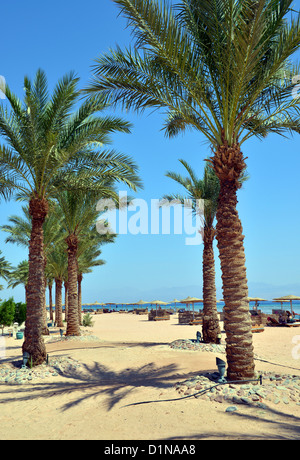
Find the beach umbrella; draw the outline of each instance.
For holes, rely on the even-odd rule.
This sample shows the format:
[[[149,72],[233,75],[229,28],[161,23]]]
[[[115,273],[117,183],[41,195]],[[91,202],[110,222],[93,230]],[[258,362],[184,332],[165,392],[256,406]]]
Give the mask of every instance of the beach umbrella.
[[[290,301],[291,312],[293,315],[292,302],[294,300],[300,300],[300,297],[298,296],[292,295],[289,295],[285,296],[273,299],[276,300],[281,301],[281,300],[285,301],[286,300]]]
[[[169,303],[175,303],[175,308],[176,306],[176,304],[181,302],[179,300],[175,298],[176,299],[172,299],[174,300]]]
[[[156,311],[157,309],[157,305],[168,305],[168,303],[163,301],[157,300],[153,301],[149,303],[152,304],[156,305]]]
[[[141,300],[137,302],[132,305],[140,305],[149,304],[150,302],[145,301]]]
[[[283,303],[286,303],[290,301],[288,300],[281,300],[273,299],[273,301],[281,304],[281,310],[283,310]]]
[[[193,306],[193,319],[194,317],[194,304],[199,302],[203,302],[203,299],[196,298],[194,297],[189,297],[191,296],[187,297],[187,298],[180,301],[182,303],[186,303],[188,305],[191,303]]]
[[[169,303],[174,303],[175,305],[175,310],[177,313],[177,309],[176,304],[181,302],[179,300],[175,298],[176,299],[172,299],[174,300]]]
[[[254,301],[255,303],[255,308],[256,310],[258,306],[258,302],[262,301],[266,301],[268,299],[265,299],[257,297],[248,297],[248,301],[251,302],[249,301]]]

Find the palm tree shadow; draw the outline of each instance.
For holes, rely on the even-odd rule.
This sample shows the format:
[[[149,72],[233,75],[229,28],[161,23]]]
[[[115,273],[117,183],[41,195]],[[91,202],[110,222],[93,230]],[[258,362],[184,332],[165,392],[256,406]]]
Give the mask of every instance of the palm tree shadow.
[[[71,408],[77,406],[84,401],[90,399],[100,396],[104,396],[103,406],[109,411],[131,392],[140,387],[144,387],[160,389],[172,388],[175,383],[180,380],[191,378],[199,374],[199,371],[183,373],[179,371],[178,366],[174,363],[162,367],[158,367],[153,363],[149,363],[137,368],[129,368],[118,371],[115,371],[95,361],[93,364],[82,364],[80,370],[71,367],[62,373],[57,367],[57,372],[66,379],[65,381],[44,383],[38,383],[31,386],[29,392],[27,387],[16,385],[10,385],[9,389],[5,389],[6,393],[12,394],[11,398],[3,398],[3,403],[7,403],[15,401],[25,401],[40,398],[48,398],[70,394],[73,396],[78,395],[70,400],[61,407],[61,411],[66,411]]]
[[[81,388],[90,389],[88,397],[95,397],[99,395],[105,395],[107,398],[104,404],[109,412],[110,410],[136,388],[141,387],[145,387],[162,389],[171,388],[176,380],[182,377],[177,371],[177,364],[172,364],[162,367],[156,367],[154,363],[149,363],[138,368],[128,368],[118,372],[110,370],[109,368],[96,362],[92,365],[85,364],[83,372],[79,375],[70,373],[68,377],[74,379],[79,383]],[[86,399],[86,394],[74,401],[68,403],[63,406],[63,410],[66,410]]]

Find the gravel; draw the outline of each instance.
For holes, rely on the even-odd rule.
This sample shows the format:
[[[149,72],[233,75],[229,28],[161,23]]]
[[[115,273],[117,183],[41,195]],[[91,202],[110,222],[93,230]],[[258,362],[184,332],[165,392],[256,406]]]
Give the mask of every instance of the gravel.
[[[84,366],[78,361],[70,357],[53,357],[50,353],[48,362],[32,368],[27,367],[22,369],[22,360],[9,363],[0,364],[0,383],[9,384],[26,384],[35,383],[42,380],[46,380],[50,378],[60,376],[58,375],[71,377],[81,373],[84,369]],[[80,341],[81,342],[99,342],[100,340],[98,336],[88,335],[85,334],[80,336],[62,336],[64,337],[56,336],[45,336],[44,340],[48,343]]]
[[[230,403],[255,406],[262,408],[267,408],[268,402],[287,405],[292,404],[300,405],[300,376],[285,374],[280,374],[269,372],[261,372],[262,378],[262,385],[258,382],[251,382],[238,384],[229,382],[224,385],[215,386],[218,382],[219,374],[216,372],[211,374],[198,375],[191,379],[184,381],[175,383],[175,389],[182,397],[191,396],[204,400],[227,404]],[[230,406],[225,410],[229,412],[237,410],[236,406]]]
[[[6,363],[0,366],[0,383],[18,385],[36,383],[42,380],[46,380],[50,378],[60,376],[58,375],[71,377],[74,375],[79,374],[83,369],[82,363],[70,357],[57,357],[53,358],[49,357],[49,364],[45,363],[35,367],[31,368],[28,367],[22,368],[22,361],[18,361],[13,363]]]

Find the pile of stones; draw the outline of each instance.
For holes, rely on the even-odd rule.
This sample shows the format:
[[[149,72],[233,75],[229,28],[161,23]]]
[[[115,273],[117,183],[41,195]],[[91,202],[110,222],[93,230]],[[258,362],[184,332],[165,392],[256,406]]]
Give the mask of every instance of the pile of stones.
[[[198,375],[188,380],[182,382],[178,382],[175,386],[176,391],[183,397],[192,396],[203,400],[212,401],[220,403],[227,403],[244,404],[266,408],[269,402],[276,404],[293,404],[300,405],[300,377],[295,375],[282,374],[278,374],[270,372],[261,372],[262,378],[262,386],[259,381],[255,382],[241,383],[239,384],[230,382],[216,386],[219,378],[219,372]]]
[[[9,384],[15,384],[13,385],[36,383],[42,380],[48,379],[52,377],[56,377],[60,375],[65,376],[71,376],[80,372],[84,369],[80,363],[80,362],[70,357],[63,357],[49,358],[49,364],[44,363],[36,367],[31,368],[29,367],[22,368],[22,361],[18,361],[1,365],[0,370],[0,383]]]
[[[221,353],[225,354],[225,346],[221,344],[214,344],[198,342],[196,340],[186,339],[179,339],[174,341],[169,344],[170,348],[175,349],[181,350],[196,351],[208,352]]]

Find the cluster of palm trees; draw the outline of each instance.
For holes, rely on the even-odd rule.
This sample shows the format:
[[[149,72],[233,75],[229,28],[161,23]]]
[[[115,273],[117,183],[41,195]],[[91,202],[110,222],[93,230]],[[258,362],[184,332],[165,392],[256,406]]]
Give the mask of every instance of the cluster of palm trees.
[[[25,94],[23,102],[6,87],[5,93],[9,110],[3,103],[0,107],[0,134],[4,142],[0,147],[0,191],[3,198],[15,197],[28,203],[24,209],[26,222],[14,224],[14,236],[11,228],[6,227],[17,242],[19,233],[23,243],[28,245],[29,252],[26,291],[27,310],[23,351],[30,354],[34,366],[46,361],[46,352],[43,336],[45,329],[45,291],[47,275],[59,281],[68,280],[68,294],[67,335],[79,335],[80,318],[78,312],[78,282],[90,263],[102,263],[98,259],[99,244],[105,242],[105,237],[100,238],[95,229],[95,222],[97,217],[96,204],[100,198],[111,198],[117,200],[116,183],[121,181],[134,190],[142,186],[135,163],[128,157],[109,148],[103,148],[110,144],[110,133],[117,132],[130,133],[130,124],[120,118],[100,114],[109,106],[102,98],[80,101],[77,78],[72,73],[63,77],[57,84],[50,97],[46,76],[42,70],[38,70],[33,82],[25,76],[24,83]]]
[[[242,227],[237,210],[237,194],[247,165],[242,150],[243,143],[253,136],[262,139],[270,133],[300,133],[299,98],[292,97],[293,77],[300,74],[300,69],[290,59],[300,45],[300,18],[292,15],[291,0],[181,0],[174,5],[171,0],[114,0],[131,27],[134,38],[134,47],[122,50],[118,47],[97,59],[93,69],[93,80],[83,92],[88,96],[73,115],[71,110],[78,101],[77,80],[73,75],[66,76],[55,88],[53,96],[49,98],[44,73],[39,71],[33,84],[26,78],[24,82],[25,94],[23,105],[7,88],[6,95],[12,111],[0,110],[0,133],[9,144],[0,146],[0,192],[5,199],[16,191],[29,201],[28,210],[31,221],[29,248],[29,270],[27,286],[27,314],[24,349],[30,353],[35,365],[45,360],[45,350],[41,337],[43,319],[45,264],[43,228],[47,216],[52,214],[51,205],[52,200],[63,210],[65,206],[76,207],[78,201],[115,196],[114,183],[121,180],[135,191],[140,185],[136,166],[128,157],[99,148],[108,141],[107,135],[115,130],[129,132],[129,124],[120,119],[96,116],[97,112],[109,106],[142,111],[148,108],[165,110],[166,119],[163,127],[167,136],[171,137],[190,128],[198,130],[210,144],[213,155],[206,160],[210,169],[206,168],[204,181],[215,184],[218,190],[217,207],[213,206],[217,221],[215,230],[210,224],[211,216],[207,215],[204,231],[204,263],[208,267],[204,291],[206,299],[205,314],[208,336],[216,335],[213,312],[216,293],[206,291],[214,278],[212,243],[216,235],[222,273],[228,378],[233,380],[253,378],[255,372]],[[68,269],[70,330],[78,334],[78,321],[72,313],[78,304],[75,298],[76,264],[84,231],[74,221],[65,219],[65,244],[68,255]],[[197,188],[195,176],[187,188],[189,193]],[[200,199],[206,194],[202,189]]]
[[[55,321],[58,327],[63,327],[62,306],[62,288],[65,287],[65,319],[68,319],[68,263],[66,239],[68,235],[67,224],[72,218],[76,225],[81,226],[81,233],[76,260],[79,325],[82,325],[81,309],[82,305],[81,288],[83,274],[91,272],[93,267],[102,265],[106,262],[99,258],[101,254],[100,248],[103,244],[114,242],[115,236],[110,234],[99,235],[95,229],[95,221],[98,217],[92,202],[89,208],[82,200],[77,201],[77,205],[75,209],[70,206],[63,208],[60,205],[64,192],[57,202],[52,204],[51,214],[46,217],[43,228],[45,267],[45,283],[44,288],[49,290],[49,304],[50,320],[54,320],[52,296],[52,287],[55,283]],[[25,247],[29,246],[31,227],[31,221],[27,206],[22,206],[23,216],[13,215],[8,218],[10,223],[2,226],[1,230],[9,234],[6,239],[5,243],[13,243]],[[8,283],[8,287],[14,288],[20,284],[24,285],[26,294],[27,289],[29,266],[28,260],[22,260],[16,268],[8,267],[5,278]],[[45,325],[45,333],[49,332]],[[0,266],[4,267],[0,259]],[[72,329],[70,334],[75,334]],[[76,310],[72,309],[73,315]]]

